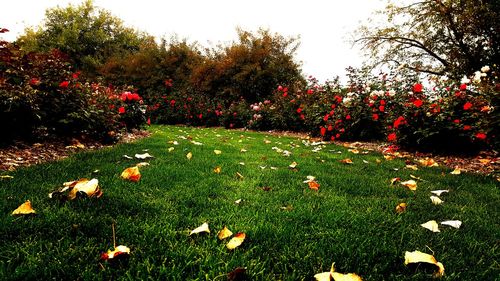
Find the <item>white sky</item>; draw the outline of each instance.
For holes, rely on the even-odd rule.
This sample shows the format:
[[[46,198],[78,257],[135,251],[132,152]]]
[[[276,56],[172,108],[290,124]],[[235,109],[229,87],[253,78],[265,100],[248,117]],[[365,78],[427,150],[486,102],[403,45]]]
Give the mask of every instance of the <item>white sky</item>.
[[[300,36],[301,44],[297,52],[296,60],[301,61],[304,75],[313,75],[321,81],[331,78],[337,75],[344,76],[346,66],[360,66],[362,61],[361,51],[350,46],[351,32],[374,11],[383,7],[385,2],[380,0],[350,0],[346,1],[324,0],[252,0],[248,1],[228,0],[157,0],[94,0],[95,5],[110,11],[125,22],[127,26],[133,27],[158,37],[176,34],[181,38],[187,38],[190,42],[197,41],[202,45],[209,46],[222,42],[229,42],[236,39],[236,26],[253,32],[261,26],[285,36]],[[12,41],[23,32],[26,26],[35,26],[42,23],[46,9],[57,6],[65,7],[68,3],[79,4],[81,0],[8,0],[1,4],[0,19],[0,28],[6,28],[12,31],[3,35],[4,40]]]

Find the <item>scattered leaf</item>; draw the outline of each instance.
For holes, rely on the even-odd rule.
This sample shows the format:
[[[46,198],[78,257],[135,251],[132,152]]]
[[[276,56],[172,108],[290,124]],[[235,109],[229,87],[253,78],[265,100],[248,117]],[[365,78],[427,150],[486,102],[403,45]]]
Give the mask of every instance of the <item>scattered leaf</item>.
[[[271,191],[272,189],[272,188],[268,186],[266,186],[262,187],[262,190],[265,191]]]
[[[417,180],[423,181],[423,179],[419,177],[415,176],[411,174],[410,173],[410,177]]]
[[[375,160],[377,164],[380,164],[381,162],[381,160],[379,159],[377,159]]]
[[[136,167],[145,167],[151,165],[147,162],[141,162],[137,164],[136,163]]]
[[[241,267],[237,267],[232,271],[227,274],[227,277],[228,281],[235,281],[246,280],[247,276],[246,275],[246,268]]]
[[[240,152],[243,153],[247,152],[247,150],[243,148],[242,149],[241,147]]]
[[[16,209],[12,212],[12,215],[21,215],[36,214],[36,212],[32,207],[30,200],[28,200],[22,204]]]
[[[186,158],[189,160],[191,160],[193,155],[191,154],[193,153],[189,152],[186,154]]]
[[[436,195],[437,196],[441,196],[441,194],[446,193],[450,192],[448,191],[450,190],[434,190],[432,191],[431,192],[431,193]]]
[[[269,144],[272,142],[269,140],[265,139],[264,142],[265,144]]]
[[[478,159],[479,162],[484,165],[490,164],[491,160],[489,159],[479,158],[481,159]]]
[[[294,161],[294,162],[291,163],[288,167],[292,169],[295,169],[297,167],[298,163]]]
[[[334,262],[331,267],[331,268],[330,272],[325,272],[314,275],[314,278],[318,281],[328,281],[332,280],[337,281],[362,281],[361,277],[354,273],[340,274],[342,273],[335,272],[335,268],[334,266]]]
[[[270,169],[273,170],[277,170],[279,168],[275,167],[272,167],[271,165]]]
[[[244,177],[241,173],[237,172],[236,171],[236,175],[239,179],[243,179]]]
[[[245,166],[245,163],[244,162],[240,162],[237,164],[244,166]]]
[[[224,228],[218,232],[218,239],[221,240],[225,239],[231,236],[232,236],[233,233],[225,226],[224,227]]]
[[[399,182],[401,179],[398,177],[394,178],[392,178],[390,182],[391,182],[391,186],[392,185],[397,182]]]
[[[409,180],[407,181],[401,182],[401,186],[402,185],[410,189],[411,190],[415,191],[417,188],[417,183],[413,180]]]
[[[308,178],[304,181],[303,182],[303,183],[307,183],[311,182],[315,180],[315,177],[310,175],[309,175],[305,178]]]
[[[451,173],[450,171],[450,174],[457,175],[461,174],[461,172],[460,168],[456,167]]]
[[[123,155],[124,158],[129,159],[133,159],[133,157],[127,155]]]
[[[220,150],[214,150],[214,153],[217,155],[219,155],[223,152]]]
[[[416,170],[414,171],[418,170],[418,169],[417,165],[406,165],[405,168],[407,169]]]
[[[405,203],[401,203],[397,205],[395,209],[395,212],[399,214],[400,214],[406,211],[407,204]]]
[[[135,154],[135,158],[143,160],[149,158],[153,158],[153,156],[148,153],[143,153],[145,154]]]
[[[242,199],[238,199],[237,201],[236,199],[234,203],[236,204],[240,204],[242,201]]]
[[[293,206],[291,205],[286,205],[288,206],[284,206],[280,207],[281,210],[290,211],[294,210],[293,209]]]
[[[237,234],[228,242],[229,243],[225,246],[230,250],[234,249],[242,244],[246,237],[246,234],[241,232]]]
[[[411,263],[425,263],[432,264],[436,266],[437,266],[437,270],[434,274],[434,277],[442,277],[444,274],[444,269],[445,271],[443,264],[437,261],[433,256],[419,251],[415,251],[411,252],[406,251],[405,254],[405,263],[403,264],[407,265]]]
[[[347,164],[353,164],[353,161],[351,159],[347,158],[339,161],[342,163]]]
[[[102,192],[99,187],[97,179],[87,180],[89,179],[81,179],[77,181],[65,182],[63,185],[63,187],[49,194],[49,198],[64,196],[61,198],[72,200],[79,196],[90,197],[94,197],[98,198],[102,196]],[[63,196],[64,192],[68,192],[68,194]]]
[[[458,227],[459,229],[462,223],[460,220],[447,220],[449,221],[444,221],[439,224],[450,226],[458,229]]]
[[[200,146],[203,145],[201,142],[193,141],[191,141],[192,144]]]
[[[433,204],[436,205],[442,204],[445,201],[442,201],[439,197],[435,196],[430,196],[430,198]]]
[[[422,166],[429,167],[437,167],[439,166],[438,163],[437,163],[431,158],[427,158],[423,159],[419,159],[418,161]]]
[[[109,250],[105,253],[102,254],[101,257],[102,260],[111,260],[115,258],[129,256],[130,252],[130,249],[126,246],[122,245],[118,245],[114,250]]]
[[[173,147],[169,147],[168,150],[168,152],[170,152],[174,151],[175,148]]]
[[[202,233],[207,232],[205,233],[210,233],[210,232],[209,228],[208,223],[203,223],[203,224],[190,232],[190,235]]]
[[[421,226],[433,232],[440,232],[437,222],[434,219],[423,224],[421,224]]]
[[[1,174],[0,179],[10,179],[15,178],[13,176],[7,175],[2,175]]]
[[[319,190],[320,184],[315,181],[310,181],[309,183],[308,181],[309,188],[313,190],[317,191]]]
[[[221,173],[221,168],[222,167],[218,166],[214,168],[214,173],[219,174]]]
[[[368,164],[369,164],[369,161],[365,160],[362,160],[363,163]]]
[[[121,177],[126,180],[132,181],[133,182],[137,182],[140,180],[141,176],[139,169],[137,166],[133,166],[135,167],[130,167],[126,169],[122,172]]]
[[[383,156],[385,160],[390,161],[395,159],[395,156],[389,155],[385,155]]]
[[[354,154],[358,154],[361,152],[359,150],[355,149],[348,149],[348,151]]]

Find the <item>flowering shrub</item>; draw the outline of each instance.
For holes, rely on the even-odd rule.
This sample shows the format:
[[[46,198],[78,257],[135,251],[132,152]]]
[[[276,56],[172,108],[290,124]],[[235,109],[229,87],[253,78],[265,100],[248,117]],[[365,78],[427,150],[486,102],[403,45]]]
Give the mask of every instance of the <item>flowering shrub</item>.
[[[140,109],[139,104],[141,100],[137,94],[126,94],[121,98],[116,94],[114,89],[83,81],[80,76],[80,72],[73,71],[65,55],[55,50],[49,53],[25,53],[13,44],[0,40],[0,118],[7,121],[0,142],[9,142],[16,138],[33,139],[41,137],[64,136],[87,136],[111,141],[121,128],[136,128],[145,122],[144,114]]]

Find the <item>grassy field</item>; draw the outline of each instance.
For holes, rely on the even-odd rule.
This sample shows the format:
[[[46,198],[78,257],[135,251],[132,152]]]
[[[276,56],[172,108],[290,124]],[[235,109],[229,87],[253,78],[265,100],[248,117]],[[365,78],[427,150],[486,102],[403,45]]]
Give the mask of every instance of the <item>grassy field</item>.
[[[244,266],[249,280],[312,280],[315,273],[328,271],[333,261],[340,273],[355,272],[365,280],[429,280],[434,269],[404,265],[404,252],[417,250],[431,254],[445,266],[445,275],[440,280],[500,280],[500,195],[498,182],[492,178],[469,174],[452,175],[449,169],[420,167],[417,171],[406,169],[404,160],[386,161],[382,155],[374,152],[354,154],[345,148],[329,144],[325,146],[306,146],[301,139],[230,130],[165,126],[152,128],[153,136],[130,144],[122,144],[112,148],[77,154],[66,160],[25,168],[9,173],[14,178],[0,180],[0,280],[116,280],[227,280],[227,273]],[[81,178],[97,178],[104,193],[102,197],[62,202],[47,196],[65,182]],[[145,150],[156,158],[149,159],[150,166],[140,168],[142,178],[136,183],[120,179],[121,171],[142,161],[123,158],[124,154],[132,156]],[[116,242],[131,248],[131,257],[118,263],[99,260],[101,253],[113,248],[112,223],[116,225]],[[216,233],[225,226],[234,232],[246,232],[246,239],[241,246],[231,251],[226,248],[227,240],[219,241]],[[439,225],[441,232],[435,234],[419,225],[430,220],[461,220],[464,224],[458,229]],[[12,216],[11,212],[29,198],[38,215],[32,216]],[[417,191],[411,191],[398,183],[391,185],[391,178],[411,179],[410,174],[419,177]],[[440,196],[444,204],[432,205],[430,190],[449,189],[450,193]],[[207,221],[212,233],[189,236],[190,231]],[[311,190],[304,181],[308,175],[316,176],[320,191]],[[408,204],[406,212],[397,215],[394,210],[401,201]],[[352,158],[353,164],[340,163],[345,158]],[[298,163],[296,170],[287,167],[294,161]],[[284,156],[280,149],[290,151],[291,156]],[[218,166],[222,169],[219,175],[213,171]],[[185,158],[188,152],[192,152],[192,160]],[[192,141],[203,143],[195,146]]]

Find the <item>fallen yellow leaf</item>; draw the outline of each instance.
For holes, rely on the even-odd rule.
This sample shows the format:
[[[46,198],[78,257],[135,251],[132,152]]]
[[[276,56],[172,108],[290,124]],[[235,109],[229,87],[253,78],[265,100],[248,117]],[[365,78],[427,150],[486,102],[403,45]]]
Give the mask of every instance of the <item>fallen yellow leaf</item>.
[[[450,171],[450,174],[457,175],[461,174],[461,172],[460,168],[456,167],[451,173]]]
[[[401,203],[397,205],[395,209],[395,212],[399,214],[400,214],[406,211],[407,204],[405,203]]]
[[[395,157],[391,155],[384,155],[383,158],[384,156],[385,160],[390,161],[395,159]]]
[[[230,240],[226,246],[229,250],[230,250],[234,249],[242,244],[246,237],[246,234],[244,233],[238,233]]]
[[[107,253],[102,254],[101,257],[102,260],[108,260],[116,258],[119,256],[128,256],[130,253],[130,249],[126,246],[122,245],[118,245],[114,250],[108,250]]]
[[[173,147],[169,147],[168,150],[168,152],[172,152],[175,148]]]
[[[241,173],[237,172],[236,171],[236,175],[239,179],[243,179],[244,177]]]
[[[140,180],[141,176],[139,169],[137,166],[133,166],[135,167],[130,167],[126,169],[122,172],[121,176],[123,179],[135,182],[137,182]]]
[[[398,177],[394,178],[392,178],[390,182],[391,182],[391,186],[392,185],[397,182],[399,182],[401,179]]]
[[[406,167],[404,168],[414,170],[418,170],[418,167],[415,165],[406,165]]]
[[[439,197],[435,196],[430,196],[430,198],[433,204],[436,205],[442,204],[445,201],[442,201]]]
[[[193,155],[191,154],[193,153],[189,152],[186,154],[186,158],[189,160],[191,160]]]
[[[243,148],[242,149],[241,147],[240,152],[243,153],[247,152],[247,150]]]
[[[137,164],[136,163],[136,167],[145,167],[151,165],[147,162],[141,162]]]
[[[15,178],[13,176],[7,175],[2,175],[1,174],[0,179],[10,179]]]
[[[289,166],[289,168],[294,169],[297,167],[298,163],[294,161],[295,162],[292,162]]]
[[[209,228],[208,223],[203,223],[203,224],[190,232],[190,235],[206,232],[206,233],[210,233],[210,232]]]
[[[402,185],[410,189],[411,190],[415,191],[417,188],[417,183],[413,180],[409,180],[407,181],[401,182],[401,186]]]
[[[225,239],[229,237],[233,234],[225,225],[224,228],[220,231],[218,233],[218,239],[221,240]]]
[[[30,200],[27,200],[26,202],[22,204],[16,209],[12,212],[12,215],[21,215],[36,214],[36,212],[32,207]]]
[[[427,158],[423,159],[419,159],[418,161],[422,166],[429,167],[437,167],[439,166],[438,163],[437,163],[431,158]]]
[[[221,168],[222,167],[218,166],[214,168],[214,173],[219,174],[221,173]]]
[[[354,273],[340,274],[342,273],[335,272],[335,270],[334,263],[333,262],[330,272],[325,272],[314,275],[314,278],[318,281],[329,281],[333,279],[335,281],[362,281],[361,277]]]
[[[347,164],[353,164],[353,161],[351,159],[347,158],[339,161],[342,163]]]
[[[407,265],[411,263],[428,263],[437,266],[437,270],[434,274],[434,277],[442,277],[444,274],[445,269],[444,268],[443,264],[437,261],[434,256],[418,251],[408,252],[407,250],[405,253],[405,263],[403,264]]]
[[[214,153],[217,155],[219,155],[223,152],[220,150],[214,150]]]
[[[79,193],[84,193],[86,196],[91,197],[96,197],[98,198],[102,196],[102,192],[99,187],[97,179],[93,179],[91,180],[81,180],[74,184],[68,195],[68,199],[72,200],[76,198]]]
[[[437,222],[434,219],[423,224],[421,224],[421,226],[433,232],[440,232]]]
[[[358,154],[361,152],[359,150],[355,149],[348,149],[348,151],[354,154]]]

